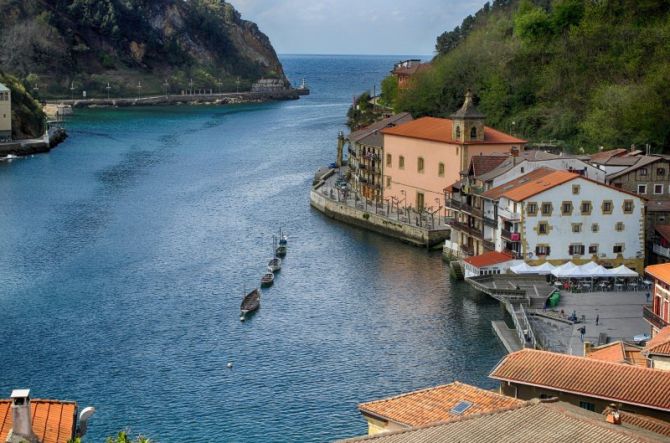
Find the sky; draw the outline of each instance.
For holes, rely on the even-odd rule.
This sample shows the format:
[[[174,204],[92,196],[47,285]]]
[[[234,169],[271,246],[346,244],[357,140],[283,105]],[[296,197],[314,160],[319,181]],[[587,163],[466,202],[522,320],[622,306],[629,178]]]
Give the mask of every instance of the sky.
[[[241,14],[243,18],[257,23],[262,32],[268,35],[276,51],[281,54],[329,54],[430,55],[434,54],[435,40],[438,35],[459,25],[466,16],[475,12],[483,6],[484,0],[268,0],[229,0]]]

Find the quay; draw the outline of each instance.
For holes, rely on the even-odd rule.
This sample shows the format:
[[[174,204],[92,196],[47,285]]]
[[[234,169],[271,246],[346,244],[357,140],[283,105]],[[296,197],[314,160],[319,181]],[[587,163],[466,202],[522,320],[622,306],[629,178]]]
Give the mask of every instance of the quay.
[[[410,208],[397,208],[386,205],[375,205],[362,200],[358,200],[353,196],[337,187],[337,181],[341,169],[330,169],[318,177],[310,192],[310,202],[311,206],[333,219],[352,225],[388,236],[416,246],[429,248],[442,247],[444,241],[450,237],[450,228],[445,219],[426,212],[418,213]]]
[[[270,101],[291,100],[297,100],[302,95],[307,95],[303,91],[296,89],[286,89],[284,90],[253,92],[215,93],[181,94],[167,94],[142,97],[110,98],[84,98],[52,100],[47,100],[47,104],[54,105],[68,105],[74,108],[99,107],[157,106],[164,105],[197,104],[213,104],[217,105],[224,104],[261,103]]]
[[[0,142],[0,159],[5,159],[11,156],[26,156],[35,154],[48,152],[61,142],[67,138],[67,134],[64,128],[59,126],[49,127],[45,132],[42,137],[30,139],[16,140],[9,142]]]

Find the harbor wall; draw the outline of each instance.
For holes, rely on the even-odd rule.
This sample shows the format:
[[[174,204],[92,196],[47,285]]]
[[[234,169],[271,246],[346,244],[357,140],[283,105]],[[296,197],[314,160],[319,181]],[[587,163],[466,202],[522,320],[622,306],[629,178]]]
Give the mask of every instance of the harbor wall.
[[[318,192],[319,184],[310,191],[310,202],[311,206],[333,219],[404,241],[417,246],[431,248],[437,245],[441,245],[450,234],[450,230],[431,230],[394,221],[384,216],[352,207],[324,196]]]

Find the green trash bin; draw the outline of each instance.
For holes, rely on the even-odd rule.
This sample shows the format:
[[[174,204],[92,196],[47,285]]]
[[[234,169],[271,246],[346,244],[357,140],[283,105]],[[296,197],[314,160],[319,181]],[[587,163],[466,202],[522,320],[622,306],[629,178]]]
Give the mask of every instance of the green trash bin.
[[[552,308],[557,306],[560,300],[560,292],[558,291],[554,291],[550,297],[549,300],[549,304]]]

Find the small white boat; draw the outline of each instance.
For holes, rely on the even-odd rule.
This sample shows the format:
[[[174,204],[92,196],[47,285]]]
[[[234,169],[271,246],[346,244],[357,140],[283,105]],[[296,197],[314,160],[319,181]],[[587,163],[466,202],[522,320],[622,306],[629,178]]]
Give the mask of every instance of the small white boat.
[[[281,258],[275,257],[268,263],[268,268],[272,273],[277,272],[282,269],[281,268],[282,262]]]
[[[272,285],[274,281],[274,274],[269,268],[268,271],[262,276],[261,281],[261,287],[268,287]]]

